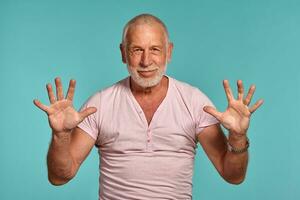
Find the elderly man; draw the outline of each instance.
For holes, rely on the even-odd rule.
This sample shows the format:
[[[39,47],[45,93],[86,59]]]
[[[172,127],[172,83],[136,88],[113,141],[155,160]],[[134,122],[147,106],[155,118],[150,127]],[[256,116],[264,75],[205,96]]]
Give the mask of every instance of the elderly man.
[[[154,16],[147,14],[142,14],[130,20],[124,28],[122,44],[120,46],[123,61],[127,66],[130,76],[108,88],[101,91],[92,96],[84,105],[79,113],[75,110],[72,104],[76,81],[71,79],[66,97],[64,97],[60,78],[55,78],[56,90],[56,98],[50,84],[46,84],[51,106],[46,106],[34,99],[35,105],[47,113],[52,131],[52,138],[47,158],[49,181],[55,185],[65,184],[75,176],[80,166],[91,150],[94,145],[99,148],[100,162],[100,180],[99,199],[192,199],[192,181],[195,151],[198,142],[200,143],[220,175],[227,181],[234,184],[239,184],[244,180],[247,166],[249,142],[247,138],[247,132],[251,115],[264,101],[258,100],[252,107],[248,107],[254,93],[255,87],[251,86],[245,98],[242,81],[237,81],[238,97],[234,98],[227,79],[223,83],[228,102],[228,106],[225,112],[221,113],[216,110],[211,102],[200,90],[165,75],[167,64],[171,59],[173,45],[169,40],[167,28],[161,20]],[[223,134],[220,123],[228,130],[228,138]]]

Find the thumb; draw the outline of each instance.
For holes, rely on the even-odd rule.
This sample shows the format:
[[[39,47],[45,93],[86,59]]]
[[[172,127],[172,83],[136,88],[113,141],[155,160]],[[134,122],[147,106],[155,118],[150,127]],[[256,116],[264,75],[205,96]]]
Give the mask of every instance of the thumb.
[[[88,108],[87,108],[79,113],[82,119],[82,120],[88,116],[96,112],[98,110],[94,107],[90,107]]]
[[[217,111],[214,107],[210,106],[204,106],[203,110],[207,113],[213,116],[217,119],[220,120],[221,116],[221,113]]]
[[[48,114],[49,110],[49,107],[42,104],[39,100],[35,99],[33,101],[34,105],[38,107],[38,108],[42,110]]]

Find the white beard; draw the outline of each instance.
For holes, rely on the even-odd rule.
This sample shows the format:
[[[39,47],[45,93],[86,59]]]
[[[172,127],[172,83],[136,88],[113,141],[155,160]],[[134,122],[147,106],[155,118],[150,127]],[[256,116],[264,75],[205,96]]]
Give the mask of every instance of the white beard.
[[[165,67],[161,68],[156,65],[152,65],[146,68],[139,67],[137,68],[133,68],[128,65],[127,66],[128,71],[131,76],[131,77],[136,84],[143,88],[147,88],[152,87],[158,84],[159,84],[165,73],[167,68],[167,64],[166,63]],[[144,78],[139,75],[138,71],[149,71],[152,70],[158,70],[153,78]]]

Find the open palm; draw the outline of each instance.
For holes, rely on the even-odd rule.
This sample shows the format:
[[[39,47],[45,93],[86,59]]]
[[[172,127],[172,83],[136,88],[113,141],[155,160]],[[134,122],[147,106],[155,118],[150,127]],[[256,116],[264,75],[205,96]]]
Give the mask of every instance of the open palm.
[[[239,135],[245,135],[249,126],[251,114],[263,104],[263,100],[257,101],[252,107],[248,107],[251,101],[253,95],[255,91],[255,86],[253,85],[251,86],[245,99],[244,98],[244,88],[241,80],[237,81],[238,91],[238,97],[236,100],[233,95],[228,81],[224,79],[223,84],[224,88],[227,98],[228,102],[228,106],[225,112],[218,112],[215,108],[208,106],[204,106],[204,111],[212,115],[218,119],[222,125],[232,133]]]
[[[47,89],[50,102],[49,106],[44,105],[38,100],[34,100],[34,104],[39,108],[47,113],[50,127],[51,127],[54,133],[57,133],[69,131],[76,127],[84,118],[95,112],[96,112],[96,108],[92,107],[86,109],[80,112],[76,111],[73,106],[73,98],[75,90],[76,80],[70,80],[69,87],[66,98],[64,98],[62,85],[60,78],[55,78],[56,90],[56,96],[55,98],[51,84],[47,84]]]

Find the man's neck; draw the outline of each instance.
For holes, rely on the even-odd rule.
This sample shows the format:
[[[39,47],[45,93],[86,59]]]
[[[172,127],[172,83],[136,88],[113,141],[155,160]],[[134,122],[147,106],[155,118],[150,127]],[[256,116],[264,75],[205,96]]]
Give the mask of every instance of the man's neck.
[[[145,88],[138,85],[130,78],[130,88],[133,94],[135,95],[139,95],[146,96],[150,95],[150,96],[159,92],[163,89],[168,87],[168,78],[165,76],[163,76],[163,77],[159,83],[157,85],[150,87]]]

